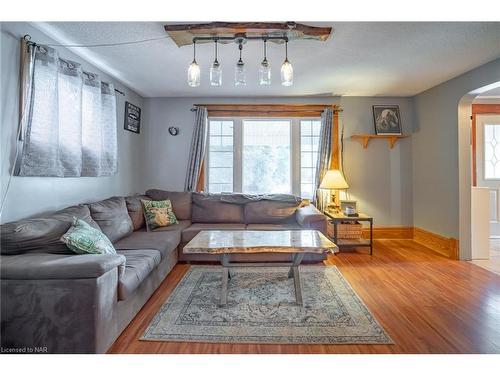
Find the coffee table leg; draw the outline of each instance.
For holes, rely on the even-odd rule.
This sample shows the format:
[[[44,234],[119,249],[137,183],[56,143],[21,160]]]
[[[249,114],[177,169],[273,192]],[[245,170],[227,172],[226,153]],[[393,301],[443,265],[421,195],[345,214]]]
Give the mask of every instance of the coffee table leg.
[[[296,304],[300,306],[302,306],[303,305],[301,288],[299,270],[298,266],[294,266],[293,269],[294,284],[296,297]]]
[[[303,303],[301,287],[299,270],[299,266],[303,258],[303,254],[294,254],[293,265],[290,271],[293,275],[294,281],[294,285],[296,297],[296,304],[303,307]]]
[[[228,283],[229,270],[227,267],[223,267],[222,276],[221,299],[220,297],[220,306],[226,306],[227,304]]]

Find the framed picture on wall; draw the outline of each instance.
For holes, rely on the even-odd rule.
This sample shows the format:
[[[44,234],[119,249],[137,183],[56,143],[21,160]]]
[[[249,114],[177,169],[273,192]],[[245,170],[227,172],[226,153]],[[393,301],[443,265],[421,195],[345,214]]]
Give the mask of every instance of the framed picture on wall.
[[[390,106],[378,105],[373,105],[373,113],[375,130],[375,134],[380,135],[401,135],[402,133],[401,116],[400,118],[399,106],[395,105]]]
[[[136,106],[128,102],[125,102],[124,129],[138,134],[140,133],[141,110],[138,106]]]

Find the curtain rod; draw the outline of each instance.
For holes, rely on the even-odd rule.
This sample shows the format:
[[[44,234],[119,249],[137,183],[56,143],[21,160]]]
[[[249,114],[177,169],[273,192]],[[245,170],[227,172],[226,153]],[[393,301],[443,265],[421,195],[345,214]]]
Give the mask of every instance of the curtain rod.
[[[310,104],[311,105],[328,107],[332,107],[333,110],[337,112],[343,112],[343,110],[340,106],[323,104]],[[275,105],[277,106],[281,105],[285,106],[290,105],[292,106],[297,105],[301,105],[299,104],[241,104],[241,106],[245,106],[249,105],[256,106],[262,105],[260,106],[271,106]],[[193,107],[189,109],[191,110],[189,111],[194,112],[198,109],[196,108],[204,106],[208,107],[212,105],[239,105],[237,104],[209,104],[205,105],[193,105]],[[248,112],[252,110],[250,110],[243,108],[240,110],[243,112]],[[215,112],[219,111],[228,111],[225,109],[222,109],[218,110],[211,110]],[[307,111],[309,110],[299,109],[296,111],[302,112]],[[315,112],[317,111],[317,110],[312,109],[308,111]],[[292,110],[282,110],[285,112],[289,112]],[[230,111],[238,111],[236,110],[230,109],[232,110]],[[304,106],[307,106],[308,104],[304,104]],[[260,112],[257,110],[253,112]],[[279,112],[281,111],[277,111],[275,112]]]
[[[31,36],[28,34],[27,34],[23,36],[23,39],[28,45],[39,46],[39,45],[31,41]],[[125,96],[127,95],[123,92],[115,88],[114,91],[118,93],[123,96]],[[70,64],[66,59],[60,58],[59,59],[65,63],[69,66],[70,66]],[[92,74],[84,71],[82,71],[82,74],[89,76]]]

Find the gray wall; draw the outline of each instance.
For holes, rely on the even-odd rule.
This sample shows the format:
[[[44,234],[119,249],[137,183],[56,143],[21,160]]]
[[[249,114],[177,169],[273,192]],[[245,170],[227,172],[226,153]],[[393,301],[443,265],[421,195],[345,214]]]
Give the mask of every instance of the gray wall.
[[[194,104],[229,103],[308,103],[341,104],[344,109],[342,116],[345,127],[345,166],[347,178],[351,186],[351,198],[358,200],[359,208],[373,215],[378,226],[412,226],[411,158],[411,137],[397,144],[394,149],[390,150],[386,141],[373,141],[365,151],[359,142],[348,139],[352,133],[373,133],[372,104],[396,104],[400,106],[405,133],[411,133],[413,128],[413,111],[411,98],[363,98],[359,97],[299,98],[159,98],[145,99],[145,110],[147,117],[145,128],[146,144],[145,184],[142,188],[155,187],[171,190],[183,190],[195,115],[189,110]],[[169,135],[168,130],[169,126],[179,126],[180,134],[175,137]]]
[[[86,70],[98,73],[105,79],[113,82],[116,88],[124,92],[127,96],[117,95],[118,156],[119,170],[115,176],[95,178],[51,178],[13,177],[0,222],[7,222],[39,213],[64,207],[73,204],[98,200],[115,195],[122,195],[138,192],[142,179],[141,169],[143,150],[143,134],[139,135],[123,130],[124,104],[126,100],[143,107],[143,98],[115,80],[111,79],[93,66],[64,48],[56,47],[61,56],[81,63]],[[24,34],[30,34],[33,41],[44,43],[56,43],[27,23],[1,23],[1,41],[0,45],[1,61],[0,71],[1,85],[0,110],[1,128],[1,193],[3,198],[12,165],[18,120],[19,76],[19,61],[20,39]]]
[[[413,145],[413,197],[414,225],[429,231],[449,237],[459,238],[459,156],[458,107],[460,99],[469,92],[490,84],[500,81],[500,58],[428,90],[415,97],[415,127],[412,141]]]

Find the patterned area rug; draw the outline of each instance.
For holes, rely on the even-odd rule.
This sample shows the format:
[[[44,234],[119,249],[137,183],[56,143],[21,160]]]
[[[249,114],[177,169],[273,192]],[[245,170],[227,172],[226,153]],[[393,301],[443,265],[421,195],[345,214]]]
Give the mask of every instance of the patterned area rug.
[[[221,287],[221,268],[213,266],[192,266],[150,324],[141,339],[157,341],[206,342],[237,343],[318,344],[392,344],[393,342],[335,266],[304,266],[300,267],[304,307],[295,306],[293,279],[287,277],[288,268],[250,268],[232,269],[229,283],[227,307],[218,307]]]

